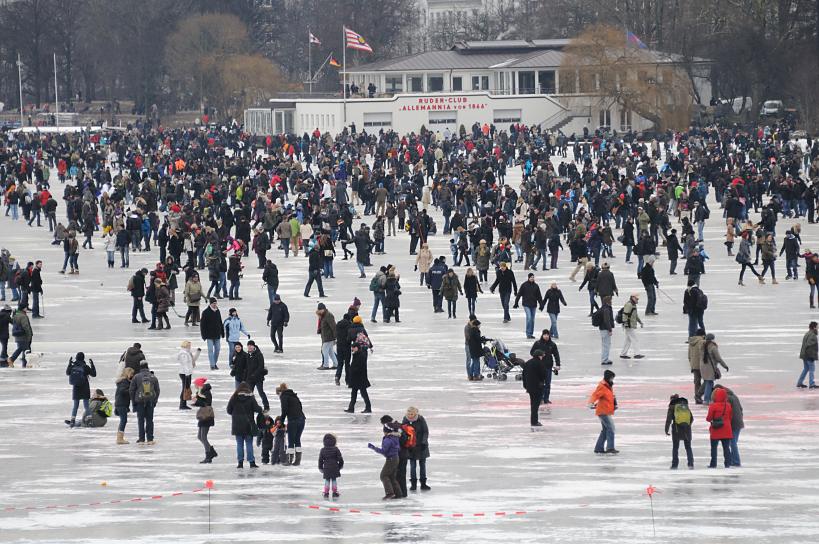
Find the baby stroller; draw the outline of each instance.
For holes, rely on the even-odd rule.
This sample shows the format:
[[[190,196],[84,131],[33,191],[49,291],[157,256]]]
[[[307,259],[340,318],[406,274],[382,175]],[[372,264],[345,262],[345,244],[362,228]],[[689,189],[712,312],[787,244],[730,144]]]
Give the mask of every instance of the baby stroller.
[[[507,381],[509,373],[514,373],[517,380],[522,379],[522,369],[524,361],[516,357],[515,353],[510,352],[504,342],[498,339],[487,338],[483,347],[483,365],[482,372],[486,377],[500,381]]]

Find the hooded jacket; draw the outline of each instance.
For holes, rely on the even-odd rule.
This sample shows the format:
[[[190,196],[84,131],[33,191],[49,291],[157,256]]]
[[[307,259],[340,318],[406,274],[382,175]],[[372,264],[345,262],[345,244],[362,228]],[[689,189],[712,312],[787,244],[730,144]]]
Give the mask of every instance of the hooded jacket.
[[[336,445],[337,441],[335,436],[331,434],[325,434],[323,441],[323,447],[320,452],[318,462],[318,467],[322,472],[324,479],[336,479],[340,477],[340,471],[344,465],[344,461],[341,453]]]
[[[728,401],[726,389],[718,388],[714,390],[712,402],[709,407],[706,421],[712,422],[709,432],[711,440],[733,439],[732,420],[733,411],[731,405]],[[717,417],[722,418],[723,424],[721,428],[714,428],[713,421]]]
[[[232,435],[237,436],[255,436],[257,429],[255,422],[254,413],[262,413],[262,409],[257,402],[252,392],[236,392],[230,399],[227,406],[227,413],[232,416],[231,431]]]

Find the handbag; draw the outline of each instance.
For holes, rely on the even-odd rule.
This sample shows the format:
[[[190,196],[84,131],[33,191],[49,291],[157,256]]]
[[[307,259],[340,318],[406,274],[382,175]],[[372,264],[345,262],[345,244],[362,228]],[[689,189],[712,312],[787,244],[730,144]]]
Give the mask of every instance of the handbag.
[[[197,421],[206,421],[214,419],[214,411],[212,406],[204,406],[199,408],[196,414]]]
[[[712,421],[712,428],[715,429],[719,429],[723,427],[724,425],[724,421],[723,417],[725,412],[725,408],[724,406],[722,415],[720,416],[715,417]]]
[[[192,392],[191,388],[187,387],[183,390],[183,396],[182,394],[183,401],[188,401],[192,400]]]

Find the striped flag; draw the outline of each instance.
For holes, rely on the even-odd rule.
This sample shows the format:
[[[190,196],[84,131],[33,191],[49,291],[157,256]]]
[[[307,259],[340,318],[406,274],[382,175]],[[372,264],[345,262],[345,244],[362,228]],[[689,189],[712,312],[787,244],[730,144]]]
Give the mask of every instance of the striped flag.
[[[346,40],[346,47],[352,49],[369,52],[372,53],[373,51],[371,47],[361,35],[357,33],[352,30],[345,27],[344,29],[345,33]]]
[[[645,43],[640,40],[636,35],[629,31],[626,31],[626,39],[627,43],[636,47],[640,49],[646,49],[648,48]]]
[[[310,44],[321,45],[321,43],[319,39],[312,34],[312,32],[309,32],[309,42]]]

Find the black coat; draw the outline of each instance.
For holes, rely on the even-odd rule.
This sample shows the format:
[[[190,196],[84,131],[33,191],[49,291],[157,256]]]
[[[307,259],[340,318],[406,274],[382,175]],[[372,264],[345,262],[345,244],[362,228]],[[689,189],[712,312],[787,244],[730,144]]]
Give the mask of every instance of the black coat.
[[[247,382],[247,362],[248,352],[242,351],[238,353],[234,352],[233,355],[231,375],[240,382]]]
[[[414,422],[408,420],[408,418],[404,417],[402,424],[406,425],[410,425],[415,429],[416,439],[416,446],[408,450],[408,457],[411,459],[425,459],[430,456],[428,443],[429,433],[428,426],[423,416],[418,415]]]
[[[42,287],[43,283],[41,276],[41,271],[35,267],[31,271],[29,289],[31,293],[43,293]]]
[[[542,294],[539,286],[535,282],[531,282],[527,280],[520,285],[514,304],[518,304],[518,301],[522,299],[523,305],[527,307],[540,307],[542,310],[543,302]]]
[[[248,351],[247,354],[246,374],[245,381],[253,387],[255,385],[264,381],[265,372],[264,357],[260,350],[258,348],[252,352]]]
[[[294,420],[305,418],[301,402],[296,393],[289,389],[286,389],[280,393],[281,412],[280,416],[283,423],[289,423]]]
[[[227,413],[232,416],[231,431],[232,435],[237,436],[255,436],[257,433],[257,427],[255,421],[254,413],[262,413],[262,409],[257,402],[252,393],[235,393],[230,399],[227,406]]]
[[[544,359],[537,358],[533,357],[524,364],[523,369],[523,387],[527,392],[535,394],[543,394],[546,378],[549,371],[547,367]]]
[[[465,276],[463,284],[464,294],[465,298],[477,298],[478,293],[480,289],[480,286],[477,275],[472,275],[470,276]]]
[[[560,313],[560,304],[567,305],[567,304],[559,288],[549,288],[546,292],[543,298],[546,304],[546,309],[547,313],[556,314],[556,315]]]
[[[322,472],[324,479],[336,479],[340,477],[340,471],[344,465],[344,461],[341,452],[336,446],[336,438],[332,435],[328,435],[324,437],[324,447],[321,449],[318,461],[318,467]]]
[[[66,376],[70,376],[73,367],[78,366],[84,367],[85,379],[80,385],[74,385],[72,388],[72,400],[90,400],[90,386],[88,376],[96,377],[96,371],[93,362],[87,363],[83,360],[78,360],[76,361],[70,361],[66,369]]]
[[[130,396],[130,385],[131,381],[127,379],[124,379],[116,383],[115,402],[114,401],[115,408],[115,415],[128,414],[131,399]]]
[[[358,390],[369,388],[371,384],[368,380],[367,371],[367,360],[368,358],[366,350],[359,349],[357,352],[352,355],[350,365],[346,377],[346,381],[349,387]]]
[[[283,302],[275,302],[270,305],[267,316],[267,321],[271,327],[271,331],[275,331],[280,326],[286,325],[289,321],[290,318],[288,306]]]
[[[200,329],[201,337],[203,340],[214,339],[219,339],[225,336],[224,332],[223,321],[221,317],[220,309],[212,310],[209,305],[201,312]]]
[[[132,278],[133,288],[131,291],[131,296],[135,298],[145,297],[145,286],[146,284],[145,279],[145,275],[141,271],[137,271]]]
[[[535,341],[530,351],[530,355],[534,355],[535,350],[539,350],[543,351],[545,355],[544,360],[547,368],[550,368],[554,365],[560,366],[560,358],[557,346],[551,339],[547,342],[543,341],[542,337]]]
[[[9,336],[9,327],[12,322],[11,312],[3,309],[0,313],[0,339],[8,340]],[[0,278],[0,282],[4,280],[4,278]]]
[[[502,270],[499,269],[494,283],[490,286],[490,291],[494,291],[497,286],[501,293],[505,293],[514,292],[516,296],[518,289],[514,273],[510,269]]]
[[[468,344],[471,357],[475,358],[483,356],[483,343],[485,339],[481,334],[479,327],[471,327],[468,337]]]

